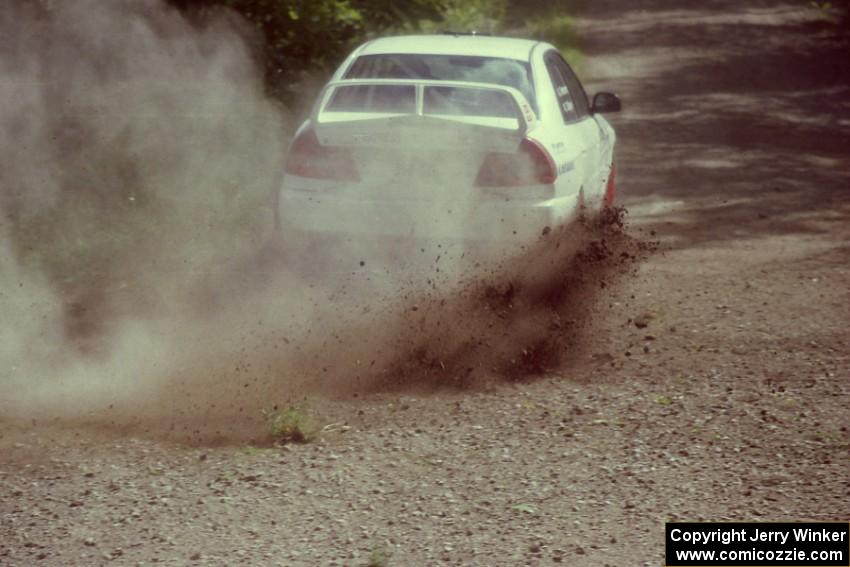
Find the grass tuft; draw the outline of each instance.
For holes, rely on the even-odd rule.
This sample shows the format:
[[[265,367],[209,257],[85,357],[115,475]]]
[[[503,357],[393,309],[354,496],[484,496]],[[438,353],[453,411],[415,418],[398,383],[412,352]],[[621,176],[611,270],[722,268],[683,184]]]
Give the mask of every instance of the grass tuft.
[[[384,546],[377,546],[372,548],[367,565],[367,567],[388,567],[392,552]]]
[[[315,440],[318,436],[320,429],[314,418],[309,415],[304,408],[291,406],[281,409],[263,410],[263,414],[269,433],[275,441],[282,444],[291,443],[308,443]]]

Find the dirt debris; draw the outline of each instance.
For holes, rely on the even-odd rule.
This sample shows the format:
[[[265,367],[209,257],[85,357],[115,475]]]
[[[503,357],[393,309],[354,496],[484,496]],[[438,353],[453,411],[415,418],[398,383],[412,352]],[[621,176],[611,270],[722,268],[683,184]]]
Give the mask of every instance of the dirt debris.
[[[658,244],[630,237],[624,229],[622,208],[590,223],[579,223],[550,233],[523,253],[478,272],[450,290],[427,290],[415,285],[395,303],[326,324],[320,321],[304,339],[293,344],[276,330],[260,331],[238,358],[210,356],[166,377],[156,395],[126,403],[119,399],[71,420],[74,424],[131,434],[153,436],[195,444],[213,444],[248,441],[261,444],[269,442],[267,425],[260,415],[274,404],[283,404],[316,395],[338,398],[381,392],[428,392],[488,387],[501,381],[515,382],[546,374],[584,356],[584,337],[591,320],[609,311],[606,296],[623,276],[633,275],[640,262],[655,250]],[[351,307],[344,302],[338,309],[348,311]]]

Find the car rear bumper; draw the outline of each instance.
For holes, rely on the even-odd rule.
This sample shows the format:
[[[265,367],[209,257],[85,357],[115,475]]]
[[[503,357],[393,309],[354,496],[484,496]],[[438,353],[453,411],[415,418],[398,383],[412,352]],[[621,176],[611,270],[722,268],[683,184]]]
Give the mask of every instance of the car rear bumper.
[[[439,199],[405,189],[405,196],[391,196],[385,191],[379,195],[358,187],[323,187],[311,181],[312,187],[292,188],[291,182],[280,192],[277,212],[282,229],[306,233],[359,237],[392,237],[431,240],[529,242],[541,235],[546,229],[569,219],[578,210],[576,197],[558,198],[523,199],[509,196],[510,192],[470,191],[467,198]],[[512,188],[511,192],[516,195],[532,193],[521,188]]]

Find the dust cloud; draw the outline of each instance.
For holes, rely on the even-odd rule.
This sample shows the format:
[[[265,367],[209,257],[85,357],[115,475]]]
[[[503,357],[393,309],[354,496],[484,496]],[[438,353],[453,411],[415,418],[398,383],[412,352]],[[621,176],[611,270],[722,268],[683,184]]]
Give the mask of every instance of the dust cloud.
[[[234,264],[248,261],[269,233],[268,206],[285,150],[287,124],[285,115],[264,95],[260,73],[237,19],[225,15],[198,28],[160,1],[137,1],[5,2],[0,14],[0,187],[2,357],[0,411],[7,415],[77,415],[115,397],[130,398],[150,389],[187,351],[219,348],[222,326],[239,302],[231,300],[247,282],[233,280]],[[240,327],[236,319],[227,330]]]
[[[252,438],[263,428],[260,410],[310,392],[333,395],[400,387],[465,387],[493,377],[517,379],[558,366],[565,349],[579,347],[582,325],[597,291],[635,255],[636,244],[620,231],[622,218],[614,213],[594,225],[578,223],[545,236],[512,258],[481,264],[464,248],[392,246],[364,240],[323,249],[293,250],[292,242],[272,240],[272,207],[293,125],[284,111],[264,94],[261,70],[245,39],[250,34],[235,16],[226,13],[198,25],[158,0],[29,1],[9,2],[0,11],[0,353],[0,420],[59,420],[205,442]],[[429,197],[403,214],[428,226],[450,205],[456,213],[438,230],[461,230],[474,204],[459,198],[450,181],[464,176],[443,162],[443,173],[419,188]],[[373,223],[390,214],[396,222],[400,211],[374,211]]]

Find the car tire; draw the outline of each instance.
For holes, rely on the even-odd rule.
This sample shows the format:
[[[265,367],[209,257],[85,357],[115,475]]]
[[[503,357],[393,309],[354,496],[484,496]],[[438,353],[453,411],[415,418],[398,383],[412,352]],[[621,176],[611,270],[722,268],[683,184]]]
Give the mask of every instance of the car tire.
[[[606,183],[603,200],[603,208],[613,208],[615,201],[615,194],[616,186],[615,182],[616,168],[614,163],[612,162],[608,178]]]

